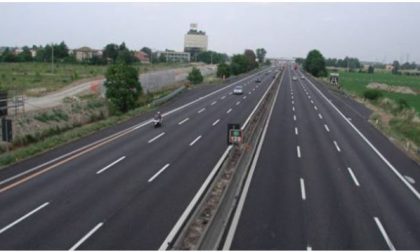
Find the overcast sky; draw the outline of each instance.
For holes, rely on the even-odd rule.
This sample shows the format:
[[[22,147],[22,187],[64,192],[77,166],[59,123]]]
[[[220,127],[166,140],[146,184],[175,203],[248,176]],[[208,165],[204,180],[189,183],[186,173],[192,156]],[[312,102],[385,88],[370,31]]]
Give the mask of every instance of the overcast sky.
[[[145,45],[155,49],[166,49],[183,50],[183,40],[191,22],[198,23],[199,29],[206,31],[209,38],[209,49],[230,54],[243,52],[246,48],[256,49],[263,46],[268,52],[268,57],[305,57],[308,51],[315,48],[320,50],[325,57],[337,57],[352,56],[364,60],[387,62],[394,60],[420,62],[420,3],[199,3],[24,3],[0,3],[0,46],[18,46],[65,41],[70,48],[87,46],[98,49],[111,42],[118,43],[125,41],[130,49],[139,49]]]

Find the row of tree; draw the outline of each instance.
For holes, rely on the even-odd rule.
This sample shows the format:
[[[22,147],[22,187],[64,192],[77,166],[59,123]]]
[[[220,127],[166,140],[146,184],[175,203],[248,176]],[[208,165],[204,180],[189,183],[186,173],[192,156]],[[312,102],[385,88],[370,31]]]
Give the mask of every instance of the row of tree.
[[[217,70],[217,76],[221,78],[226,78],[230,76],[231,75],[238,75],[252,70],[258,67],[257,56],[254,51],[250,49],[246,49],[243,54],[237,54],[232,56],[230,65],[223,63],[219,64]],[[264,62],[262,58],[261,62]],[[264,52],[264,56],[265,58],[265,54]],[[259,50],[258,48],[257,51]]]
[[[325,60],[327,68],[328,67],[339,67],[352,69],[361,68],[362,66],[358,58],[345,57],[344,59],[330,58],[329,58]]]

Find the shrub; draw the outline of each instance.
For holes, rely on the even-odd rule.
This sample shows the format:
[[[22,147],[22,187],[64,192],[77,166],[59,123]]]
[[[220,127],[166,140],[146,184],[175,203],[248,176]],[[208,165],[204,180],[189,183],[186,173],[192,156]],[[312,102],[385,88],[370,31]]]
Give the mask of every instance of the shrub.
[[[193,68],[191,72],[190,72],[188,76],[188,80],[193,84],[198,84],[202,82],[203,82],[203,77],[200,70],[194,67]]]
[[[399,110],[408,109],[409,107],[409,106],[406,100],[402,98],[399,98],[397,102]]]
[[[366,90],[363,94],[363,96],[367,99],[374,101],[383,96],[383,93],[381,91],[377,90]]]

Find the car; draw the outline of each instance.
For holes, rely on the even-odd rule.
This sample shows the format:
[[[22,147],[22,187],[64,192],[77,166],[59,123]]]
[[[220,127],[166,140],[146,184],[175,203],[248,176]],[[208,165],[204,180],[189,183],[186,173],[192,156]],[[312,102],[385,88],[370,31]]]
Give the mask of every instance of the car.
[[[295,77],[294,75],[292,78],[293,81],[296,81],[297,79],[296,75]]]
[[[260,77],[259,79],[258,77],[255,82],[258,83],[262,82],[261,81]]]
[[[301,79],[305,79],[305,76],[303,75],[302,74]]]
[[[233,94],[239,95],[243,94],[243,87],[239,85],[237,87],[236,85],[233,91]]]

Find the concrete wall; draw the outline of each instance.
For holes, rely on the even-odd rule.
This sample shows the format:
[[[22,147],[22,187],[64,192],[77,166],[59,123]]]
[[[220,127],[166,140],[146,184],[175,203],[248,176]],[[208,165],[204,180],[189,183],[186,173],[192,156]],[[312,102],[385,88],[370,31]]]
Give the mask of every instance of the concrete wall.
[[[152,92],[157,91],[166,87],[172,86],[178,82],[181,82],[186,80],[189,73],[192,69],[192,66],[187,68],[183,68],[159,71],[142,74],[140,76],[140,81],[143,88],[144,92]],[[197,66],[200,70],[203,75],[204,76],[216,73],[217,69],[216,65],[207,65],[203,66]]]

